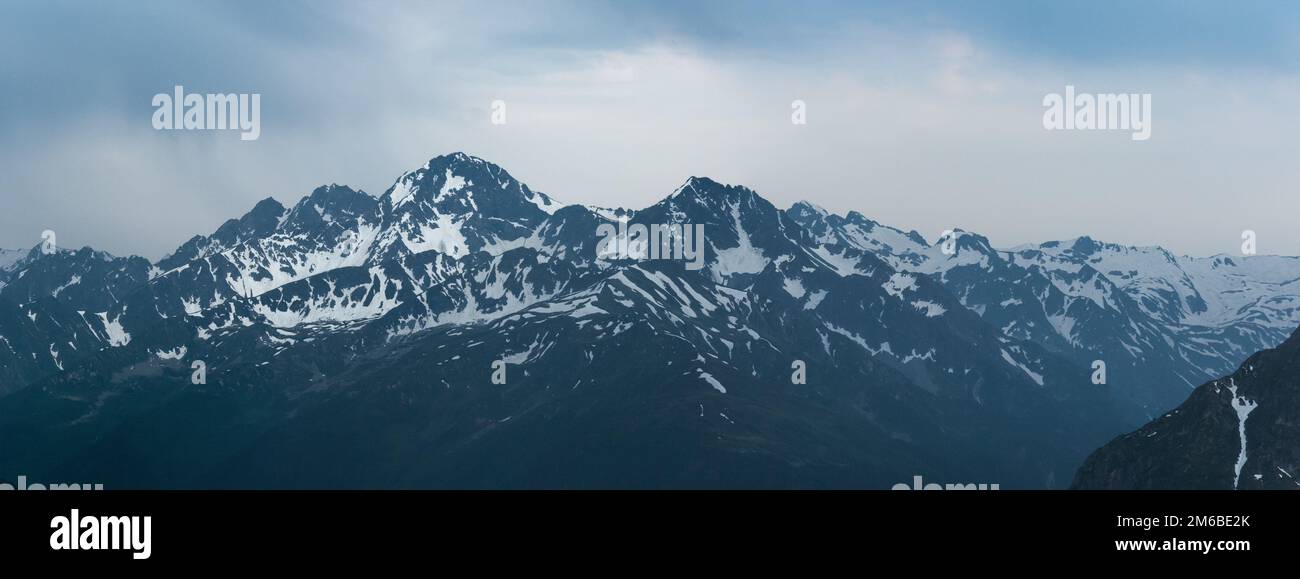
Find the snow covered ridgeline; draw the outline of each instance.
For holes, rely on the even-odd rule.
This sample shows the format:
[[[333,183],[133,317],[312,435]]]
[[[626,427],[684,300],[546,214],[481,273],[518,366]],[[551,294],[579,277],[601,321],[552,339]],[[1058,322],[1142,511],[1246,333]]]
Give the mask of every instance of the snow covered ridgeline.
[[[815,238],[824,257],[833,262],[852,249],[867,251],[882,258],[901,273],[928,276],[941,282],[966,308],[998,327],[1006,337],[1034,342],[1086,365],[1101,360],[1116,370],[1110,376],[1136,388],[1125,388],[1151,417],[1184,400],[1189,389],[1231,371],[1251,353],[1278,345],[1300,322],[1300,259],[1292,257],[1219,255],[1207,258],[1176,256],[1158,247],[1131,247],[1099,242],[1087,237],[1004,249],[994,249],[982,235],[958,230],[948,244],[930,244],[916,232],[904,232],[872,221],[855,212],[840,217],[807,202],[795,204],[788,212]],[[901,291],[907,279],[893,278],[891,292]]]
[[[1260,263],[1245,277],[1218,267],[1236,261],[1181,258],[1183,267],[1170,270],[1168,255],[1158,248],[1138,249],[1096,243],[1097,253],[1086,252],[1095,244],[1086,238],[1070,244],[1054,243],[1003,251],[961,245],[954,255],[945,255],[914,232],[904,233],[851,213],[848,217],[830,216],[809,203],[793,206],[788,213],[812,212],[834,224],[818,232],[813,225],[813,251],[846,274],[860,267],[857,259],[845,256],[836,245],[847,244],[880,256],[900,271],[943,276],[959,266],[986,267],[991,259],[1038,271],[1054,286],[1041,300],[1085,300],[1104,310],[1119,307],[1111,292],[1122,291],[1149,317],[1159,319],[1174,332],[1179,326],[1219,328],[1265,320],[1266,326],[1248,334],[1252,344],[1234,344],[1226,354],[1222,343],[1204,343],[1215,338],[1201,336],[1191,356],[1211,359],[1196,362],[1202,371],[1215,372],[1228,359],[1280,342],[1281,333],[1300,321],[1300,286],[1300,262],[1283,260],[1298,275],[1269,274],[1254,282],[1244,281],[1278,269]],[[552,217],[562,205],[516,181],[503,170],[480,159],[459,153],[433,159],[423,167],[403,175],[367,212],[332,211],[328,203],[310,202],[310,210],[332,227],[330,235],[315,235],[285,227],[291,213],[301,213],[308,200],[281,216],[277,229],[263,240],[256,238],[221,251],[235,269],[224,279],[234,292],[248,298],[336,268],[372,266],[393,256],[435,251],[456,259],[481,250],[494,255],[535,242],[539,224]],[[665,226],[631,221],[632,210],[617,216],[596,207],[597,258],[646,259],[669,253],[699,270],[705,257],[702,223],[677,231],[682,214],[666,214]],[[722,278],[759,272],[775,257],[756,250],[740,219],[740,204],[721,208],[732,214],[727,227],[737,232],[735,244],[710,244],[713,268]],[[1042,326],[1069,344],[1085,344],[1084,329],[1067,307],[1046,317]],[[677,199],[713,183],[694,177],[670,196]],[[1011,338],[1034,339],[1025,321],[1005,328]],[[983,315],[990,305],[1025,304],[1024,298],[1003,299],[993,304],[964,303]],[[942,315],[947,308],[920,300],[912,306],[932,316]],[[797,276],[787,281],[787,292],[797,297],[804,288]],[[1090,279],[1076,277],[1083,266],[1105,271]],[[1140,336],[1124,346],[1135,353],[1144,349]],[[337,319],[357,319],[357,313],[350,310]],[[328,313],[302,319],[333,319]]]
[[[204,394],[204,387],[174,392],[171,383],[187,362],[204,360],[232,396],[257,389],[293,398],[284,402],[305,417],[315,403],[345,391],[358,395],[315,425],[367,424],[362,415],[414,420],[447,432],[479,433],[486,424],[510,440],[498,448],[557,452],[528,445],[548,437],[530,409],[546,407],[580,418],[593,437],[621,435],[647,415],[705,445],[680,452],[702,452],[715,443],[786,467],[827,446],[870,472],[883,472],[879,457],[906,454],[919,445],[922,456],[974,455],[986,465],[1004,459],[975,433],[993,431],[1038,455],[1003,483],[1048,487],[1067,479],[1074,459],[1123,430],[1085,369],[1018,332],[1025,325],[1087,344],[1101,334],[1079,334],[1097,311],[1146,314],[1092,266],[1013,258],[965,235],[950,254],[934,249],[921,238],[851,216],[818,215],[825,223],[799,223],[800,206],[782,211],[751,190],[694,177],[658,203],[636,211],[561,206],[481,159],[450,154],[407,174],[379,197],[336,185],[322,187],[289,208],[269,199],[207,236],[198,236],[146,271],[138,286],[96,293],[104,278],[73,267],[54,268],[35,285],[36,268],[10,287],[47,296],[57,288],[59,309],[33,306],[0,320],[51,337],[38,343],[10,340],[21,354],[0,361],[36,359],[54,373],[86,364],[81,352],[115,348],[93,364],[139,363],[140,373],[100,367],[106,391],[154,385],[179,396]],[[509,388],[480,384],[490,364],[511,365]],[[86,422],[125,416],[124,412],[97,412],[94,399],[84,399]],[[791,359],[806,361],[807,381],[791,379]],[[884,488],[915,471],[912,467],[875,483]],[[1252,450],[1242,478],[1248,483],[1258,454]],[[112,301],[93,307],[78,304],[103,294]],[[600,405],[614,414],[572,411]],[[960,472],[935,480],[975,480]],[[993,323],[1003,313],[1022,324]],[[105,402],[131,404],[127,396]]]
[[[565,206],[521,183],[498,166],[462,153],[437,157],[402,176],[378,198],[337,184],[321,187],[288,209],[270,199],[211,235],[198,237],[154,266],[151,283],[175,288],[152,309],[196,323],[195,336],[204,341],[217,332],[264,323],[285,330],[305,325],[362,326],[382,318],[388,335],[403,335],[445,324],[486,322],[564,294],[620,260],[681,259],[687,271],[704,271],[714,283],[752,292],[770,274],[781,296],[805,311],[818,312],[836,300],[821,276],[829,270],[839,277],[885,275],[878,283],[890,299],[924,318],[944,319],[965,308],[993,323],[1007,339],[1062,344],[1057,350],[1093,354],[1099,344],[1110,344],[1134,359],[1153,359],[1158,348],[1173,349],[1166,357],[1179,366],[1175,380],[1190,384],[1262,346],[1273,344],[1287,325],[1296,323],[1300,269],[1292,258],[1173,258],[1157,248],[1128,248],[1080,240],[996,251],[977,235],[960,233],[951,253],[917,235],[872,222],[855,211],[840,217],[804,202],[782,212],[750,190],[693,177],[657,205],[637,211]],[[108,346],[125,347],[138,334],[123,310],[96,308],[96,332]],[[1037,384],[1046,382],[1036,358],[1008,344],[999,355],[1004,363]],[[906,344],[896,339],[872,339],[869,352],[903,348],[901,360],[943,355],[924,344]],[[938,279],[950,295],[939,297],[917,289],[921,277]],[[58,296],[87,285],[82,278],[72,274],[54,287]],[[186,343],[149,343],[153,351],[172,352]],[[69,348],[57,345],[38,355],[55,358]],[[1297,270],[1295,277],[1278,274],[1273,264]],[[863,340],[866,332],[847,331]]]
[[[206,270],[219,282],[180,297],[185,318],[196,318],[199,339],[208,340],[218,332],[263,323],[282,329],[321,324],[362,324],[386,317],[389,336],[404,335],[445,324],[485,322],[559,296],[566,282],[539,284],[529,280],[539,266],[549,270],[568,240],[561,234],[570,223],[547,197],[531,192],[497,167],[460,154],[433,159],[422,168],[404,175],[379,199],[336,185],[319,188],[291,209],[268,203],[240,221],[251,226],[226,237],[222,231],[198,242],[190,261],[174,265],[154,278],[160,283]],[[816,311],[831,292],[817,277],[873,274],[881,265],[864,265],[861,256],[806,245],[793,223],[751,191],[693,177],[661,204],[640,212],[610,212],[583,208],[598,234],[594,256],[637,259],[661,257],[682,258],[688,271],[702,270],[708,254],[709,276],[716,283],[744,286],[774,266],[782,292],[806,311]],[[880,287],[924,318],[940,318],[954,306],[950,302],[915,294],[919,284],[912,274],[894,273]],[[936,350],[915,344],[898,357],[901,364],[935,360]],[[507,266],[502,260],[510,253],[512,263],[520,261],[514,250],[532,250],[536,264]],[[1007,363],[1041,385],[1042,377],[1024,359]],[[251,310],[225,313],[229,299],[251,300]],[[176,352],[180,344],[161,344],[156,352]],[[783,233],[770,239],[772,223]],[[705,240],[706,225],[718,233]]]

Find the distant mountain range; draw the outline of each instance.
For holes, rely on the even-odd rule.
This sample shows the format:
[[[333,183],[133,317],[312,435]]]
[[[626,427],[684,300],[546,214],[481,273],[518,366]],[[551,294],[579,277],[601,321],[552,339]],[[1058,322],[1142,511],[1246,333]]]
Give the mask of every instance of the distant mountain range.
[[[1300,258],[1265,256],[1192,258],[1083,239],[998,250],[977,234],[957,231],[950,247],[869,220],[861,214],[836,215],[804,202],[782,211],[751,190],[694,176],[657,204],[637,210],[565,205],[525,185],[491,162],[456,152],[404,174],[379,197],[338,185],[321,186],[289,208],[270,198],[155,263],[91,250],[0,252],[0,395],[0,475],[101,482],[110,488],[887,488],[921,474],[928,482],[999,483],[1003,489],[1139,485],[1123,465],[1146,449],[1104,450],[1074,475],[1095,448],[1207,390],[1193,387],[1232,372],[1254,352],[1279,345],[1300,325]],[[680,260],[611,257],[596,230],[617,224],[703,224],[705,266],[695,271]],[[1219,451],[1205,457],[1206,484],[1222,482]],[[1244,395],[1255,396],[1252,378],[1237,376]],[[1094,384],[1095,361],[1105,363],[1105,384]],[[1187,479],[1152,478],[1156,486]]]

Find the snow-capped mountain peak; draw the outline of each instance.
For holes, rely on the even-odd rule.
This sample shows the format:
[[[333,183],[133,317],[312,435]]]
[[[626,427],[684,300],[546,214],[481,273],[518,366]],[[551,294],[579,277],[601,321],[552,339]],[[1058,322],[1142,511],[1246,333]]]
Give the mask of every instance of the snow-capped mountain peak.
[[[87,375],[108,391],[161,385],[176,394],[172,364],[204,359],[220,392],[258,391],[277,404],[255,418],[321,410],[314,403],[348,391],[340,412],[362,407],[387,420],[408,411],[419,423],[406,432],[464,432],[448,439],[470,449],[485,431],[468,414],[507,403],[513,425],[528,424],[534,408],[556,417],[604,416],[573,407],[628,408],[630,425],[649,407],[659,423],[701,440],[723,440],[719,433],[691,431],[700,415],[676,415],[677,408],[724,404],[773,446],[739,441],[746,456],[766,456],[787,446],[799,452],[777,461],[804,460],[815,447],[869,462],[882,452],[942,459],[926,464],[940,469],[964,460],[1000,471],[1023,486],[1050,486],[1065,479],[1086,451],[1150,414],[1169,407],[1206,373],[1240,360],[1246,347],[1276,339],[1274,328],[1295,320],[1293,258],[1186,258],[1081,239],[1010,250],[996,250],[983,235],[964,231],[934,242],[852,212],[842,216],[805,202],[781,211],[751,189],[694,176],[661,201],[639,211],[562,206],[487,161],[459,153],[432,158],[376,197],[336,183],[316,188],[288,208],[269,198],[208,236],[197,236],[153,267],[142,259],[101,257],[88,250],[23,260],[0,280],[0,377],[18,385],[38,382],[62,404],[77,405]],[[700,262],[644,255],[598,256],[599,230],[612,224],[702,227]],[[508,388],[481,388],[479,375],[497,359],[516,366]],[[794,427],[846,423],[855,435],[832,443]],[[1089,364],[1106,362],[1112,388],[1089,383]],[[791,361],[810,362],[808,384],[790,384]],[[985,433],[1012,443],[988,448]],[[518,444],[546,440],[532,430]]]

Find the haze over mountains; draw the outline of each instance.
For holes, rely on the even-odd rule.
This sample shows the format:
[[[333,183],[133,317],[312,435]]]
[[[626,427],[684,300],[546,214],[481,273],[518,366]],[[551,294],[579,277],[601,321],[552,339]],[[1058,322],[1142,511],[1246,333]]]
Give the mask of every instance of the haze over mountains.
[[[196,236],[158,263],[84,250],[0,252],[0,439],[14,442],[0,456],[0,472],[105,483],[108,487],[463,488],[885,488],[919,474],[934,482],[998,483],[1004,488],[1062,488],[1092,450],[1185,401],[1193,387],[1231,372],[1252,353],[1281,344],[1300,322],[1300,260],[1289,257],[1177,257],[1161,249],[1122,247],[1085,238],[998,251],[977,234],[960,232],[951,251],[853,212],[841,217],[804,202],[782,211],[749,189],[693,176],[657,204],[636,211],[563,205],[487,161],[456,152],[404,174],[378,198],[339,184],[319,187],[290,208],[269,198],[209,235]],[[620,220],[643,224],[704,224],[706,265],[697,272],[674,260],[598,259],[598,226]],[[1105,363],[1106,384],[1092,383],[1097,360]],[[505,383],[492,380],[504,362]]]

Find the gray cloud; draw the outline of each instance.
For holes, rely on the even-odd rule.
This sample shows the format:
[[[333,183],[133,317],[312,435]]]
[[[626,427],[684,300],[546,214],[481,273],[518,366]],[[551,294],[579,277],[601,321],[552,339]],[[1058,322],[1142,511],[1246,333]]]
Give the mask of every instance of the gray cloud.
[[[651,204],[693,174],[748,185],[781,206],[805,198],[837,211],[853,210],[930,237],[951,226],[982,232],[1002,246],[1088,234],[1119,243],[1158,244],[1191,254],[1233,252],[1242,229],[1256,230],[1262,253],[1300,253],[1300,235],[1286,217],[1297,209],[1293,136],[1299,128],[1300,75],[1295,68],[1295,19],[1271,18],[1262,4],[1224,15],[1193,4],[1179,12],[1162,3],[1121,11],[1096,29],[1068,23],[1064,10],[1009,3],[974,10],[965,3],[852,4],[684,3],[226,3],[20,3],[0,27],[0,56],[6,90],[0,92],[0,247],[34,246],[43,228],[58,230],[61,243],[159,257],[195,233],[205,233],[269,195],[289,204],[321,183],[346,183],[379,194],[401,173],[438,154],[461,149],[499,163],[530,185],[566,201],[637,207]],[[1062,133],[1041,130],[1041,97],[1070,83],[1092,92],[1152,92],[1154,138],[1138,144],[1121,133]],[[150,98],[178,84],[199,92],[262,93],[262,139],[242,143],[234,133],[152,130]],[[1196,47],[1185,31],[1222,21],[1216,54]],[[491,126],[488,107],[494,98],[507,101],[508,125]],[[808,102],[808,126],[788,122],[792,99]],[[1143,36],[1115,22],[1147,22]]]

